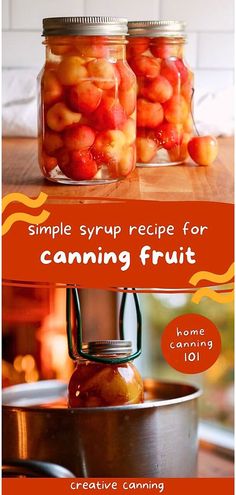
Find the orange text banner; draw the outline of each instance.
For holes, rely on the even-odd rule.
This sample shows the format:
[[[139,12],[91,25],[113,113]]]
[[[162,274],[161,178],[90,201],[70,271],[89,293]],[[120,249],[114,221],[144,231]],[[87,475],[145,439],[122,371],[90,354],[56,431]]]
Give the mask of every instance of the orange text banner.
[[[124,287],[176,289],[180,288],[193,289],[192,276],[200,271],[206,271],[211,273],[198,278],[197,287],[211,286],[232,281],[232,274],[229,269],[233,261],[233,206],[229,204],[198,202],[161,203],[149,201],[120,201],[115,202],[67,204],[59,205],[45,203],[43,208],[48,213],[48,219],[39,225],[34,224],[32,210],[16,203],[11,210],[11,216],[16,212],[30,213],[30,224],[25,220],[15,221],[3,237],[3,279],[8,280],[41,283],[75,283],[83,287]],[[3,225],[7,219],[8,213],[6,208],[3,219]],[[34,210],[34,215],[39,217],[41,209]]]
[[[175,495],[185,495],[189,494],[194,495],[210,495],[208,494],[220,495],[224,494],[231,495],[234,491],[234,487],[233,479],[229,478],[220,478],[172,479],[149,479],[137,478],[133,479],[129,478],[110,479],[52,479],[8,478],[3,479],[3,495],[40,495],[44,492],[44,495],[55,493],[56,495],[81,494],[79,495],[88,493],[93,494],[97,493],[111,495],[137,494],[148,495],[154,494]],[[92,488],[98,484],[105,488]]]

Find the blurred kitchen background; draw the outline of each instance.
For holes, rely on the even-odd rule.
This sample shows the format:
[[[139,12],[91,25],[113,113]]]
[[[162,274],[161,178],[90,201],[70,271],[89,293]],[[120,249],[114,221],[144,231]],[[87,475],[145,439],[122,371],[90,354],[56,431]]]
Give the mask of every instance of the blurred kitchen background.
[[[234,373],[233,336],[233,304],[219,304],[205,297],[199,306],[191,302],[191,294],[166,294],[149,293],[139,295],[143,320],[143,348],[142,356],[136,362],[143,376],[169,381],[190,382],[204,389],[200,405],[201,418],[222,428],[233,429],[233,377]],[[65,289],[19,288],[5,285],[3,292],[3,386],[33,382],[42,379],[60,379],[68,382],[74,366],[68,356],[67,349],[65,311]],[[161,335],[166,325],[177,316],[185,313],[198,313],[211,319],[220,331],[222,340],[222,351],[216,363],[206,372],[198,375],[184,375],[171,368],[163,358],[160,345]],[[94,289],[82,289],[80,293],[82,313],[84,341],[117,338],[119,309],[121,293]],[[125,316],[125,326],[126,338],[132,339],[135,345],[136,333],[136,318],[132,294],[128,295]]]
[[[109,15],[126,17],[130,20],[137,20],[174,19],[187,21],[188,41],[186,48],[186,59],[195,72],[195,118],[200,132],[211,133],[217,136],[233,134],[233,55],[234,40],[233,29],[234,25],[233,0],[222,1],[216,0],[115,0],[42,0],[38,1],[26,0],[3,0],[3,135],[8,136],[36,136],[36,76],[44,62],[44,49],[42,45],[41,26],[43,17],[87,15]]]

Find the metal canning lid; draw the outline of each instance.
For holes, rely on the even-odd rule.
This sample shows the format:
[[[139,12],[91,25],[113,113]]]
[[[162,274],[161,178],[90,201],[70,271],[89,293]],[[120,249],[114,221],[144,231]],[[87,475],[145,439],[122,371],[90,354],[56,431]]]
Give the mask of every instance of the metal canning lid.
[[[43,31],[42,36],[59,36],[57,35],[70,36],[82,35],[89,36],[106,36],[115,35],[119,36],[128,34],[128,22],[126,18],[121,18],[102,16],[97,16],[93,17],[89,16],[82,17],[66,17],[44,18],[43,21]]]
[[[165,20],[159,21],[132,21],[128,22],[128,29],[129,35],[138,37],[139,36],[162,37],[181,37],[186,38],[186,24],[181,21],[163,21]]]
[[[96,341],[88,342],[87,344],[83,344],[83,351],[84,351],[92,355],[114,355],[112,354],[121,355],[130,355],[132,352],[132,343],[131,341],[121,340],[105,340],[101,341]]]

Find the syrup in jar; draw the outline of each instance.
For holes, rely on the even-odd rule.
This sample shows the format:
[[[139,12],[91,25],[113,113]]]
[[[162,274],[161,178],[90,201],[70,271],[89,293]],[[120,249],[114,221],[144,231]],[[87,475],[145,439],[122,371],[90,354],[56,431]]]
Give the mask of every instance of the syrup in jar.
[[[97,341],[88,343],[86,350],[94,356],[108,358],[111,362],[107,363],[100,363],[80,358],[78,359],[75,370],[71,377],[68,388],[68,406],[72,408],[85,407],[97,407],[126,405],[143,403],[144,395],[143,382],[141,376],[132,361],[128,361],[132,351],[132,342],[121,340],[123,341]],[[127,362],[119,363],[112,363],[112,358],[115,359],[127,356]]]
[[[66,17],[43,19],[43,29],[44,43],[46,47],[46,63],[39,76],[39,162],[43,175],[48,179],[56,182],[81,185],[114,182],[127,176],[134,169],[136,162],[136,77],[126,61],[126,45],[127,23],[126,19],[107,17]]]
[[[184,46],[186,39],[185,24],[177,21],[142,21],[138,22],[129,22],[129,43],[127,51],[127,57],[129,64],[137,76],[138,87],[137,94],[137,164],[144,166],[158,166],[175,165],[183,162],[188,156],[188,143],[192,136],[192,120],[193,74],[184,59]]]

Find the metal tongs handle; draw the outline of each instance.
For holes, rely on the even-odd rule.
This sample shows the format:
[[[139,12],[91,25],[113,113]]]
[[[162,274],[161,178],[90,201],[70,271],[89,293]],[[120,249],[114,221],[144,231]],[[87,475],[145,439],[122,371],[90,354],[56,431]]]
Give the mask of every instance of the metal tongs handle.
[[[124,357],[116,358],[108,358],[92,355],[82,350],[83,343],[82,336],[82,323],[78,290],[77,288],[66,288],[66,309],[67,329],[68,349],[69,355],[72,360],[78,360],[79,357],[95,362],[109,364],[119,364],[134,360],[136,358],[141,354],[142,334],[142,319],[137,293],[132,292],[134,299],[137,321],[137,347],[136,352]],[[119,331],[120,339],[124,341],[124,317],[127,294],[125,291],[122,295],[119,317]],[[75,331],[76,338],[73,338],[73,334],[71,320],[71,311],[73,302],[74,303],[75,313],[75,323],[76,333]]]

